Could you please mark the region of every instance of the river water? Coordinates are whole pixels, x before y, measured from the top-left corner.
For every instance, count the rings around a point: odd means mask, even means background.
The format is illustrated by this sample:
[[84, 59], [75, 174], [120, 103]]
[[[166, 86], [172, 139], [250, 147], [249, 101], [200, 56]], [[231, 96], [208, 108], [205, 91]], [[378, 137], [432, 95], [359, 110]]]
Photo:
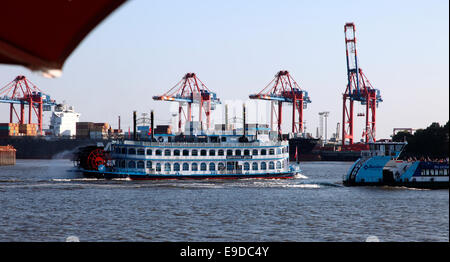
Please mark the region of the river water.
[[351, 241], [362, 242], [369, 239], [383, 241], [449, 241], [449, 190], [427, 190], [385, 187], [343, 187], [341, 181], [352, 162], [301, 162], [302, 175], [293, 179], [279, 180], [250, 179], [245, 180], [142, 181], [86, 179], [74, 172], [68, 172], [73, 166], [69, 160], [17, 160], [17, 165], [0, 167], [0, 241], [64, 241], [71, 239], [82, 241], [190, 241], [213, 242], [241, 241], [250, 242], [283, 241], [306, 242]]

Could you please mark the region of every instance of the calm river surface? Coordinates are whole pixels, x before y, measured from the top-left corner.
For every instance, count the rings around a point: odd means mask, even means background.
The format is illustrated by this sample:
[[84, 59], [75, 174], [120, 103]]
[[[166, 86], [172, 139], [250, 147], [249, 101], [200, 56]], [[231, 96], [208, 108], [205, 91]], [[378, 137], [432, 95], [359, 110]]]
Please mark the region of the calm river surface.
[[246, 180], [144, 181], [86, 179], [76, 173], [66, 171], [74, 167], [69, 160], [17, 160], [17, 165], [0, 167], [0, 241], [64, 241], [71, 236], [75, 236], [81, 241], [198, 241], [206, 242], [225, 241], [293, 241], [297, 242], [312, 241], [352, 241], [363, 242], [369, 237], [375, 237], [382, 241], [449, 241], [449, 190], [426, 190], [384, 187], [343, 187], [341, 181], [351, 162], [301, 162], [302, 175], [294, 179], [282, 180], [268, 180], [254, 179]]

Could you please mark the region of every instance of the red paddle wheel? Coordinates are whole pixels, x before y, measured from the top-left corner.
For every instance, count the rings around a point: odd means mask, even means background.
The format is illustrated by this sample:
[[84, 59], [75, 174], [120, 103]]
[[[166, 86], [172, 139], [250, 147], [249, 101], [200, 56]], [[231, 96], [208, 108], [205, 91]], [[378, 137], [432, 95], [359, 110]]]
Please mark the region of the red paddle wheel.
[[79, 166], [86, 170], [99, 170], [100, 166], [108, 167], [111, 166], [111, 158], [109, 152], [105, 151], [103, 147], [91, 146], [87, 146], [89, 147], [80, 148], [78, 153], [76, 155], [76, 160]]
[[99, 170], [99, 167], [100, 165], [107, 166], [109, 158], [109, 154], [106, 153], [103, 148], [97, 148], [90, 152], [87, 158], [87, 167], [92, 170]]

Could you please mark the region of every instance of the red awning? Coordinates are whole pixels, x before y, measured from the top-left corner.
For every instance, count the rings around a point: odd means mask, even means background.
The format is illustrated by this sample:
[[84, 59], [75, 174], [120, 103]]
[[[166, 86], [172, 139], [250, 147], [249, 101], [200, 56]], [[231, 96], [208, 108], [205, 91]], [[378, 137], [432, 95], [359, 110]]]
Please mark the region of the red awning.
[[33, 70], [42, 71], [46, 76], [54, 77], [59, 75], [66, 59], [86, 36], [94, 28], [113, 11], [126, 1], [124, 0], [97, 0], [93, 1], [79, 0], [46, 0], [40, 1], [13, 0], [1, 2], [0, 7], [1, 12], [0, 17], [0, 63], [7, 64], [21, 65]]

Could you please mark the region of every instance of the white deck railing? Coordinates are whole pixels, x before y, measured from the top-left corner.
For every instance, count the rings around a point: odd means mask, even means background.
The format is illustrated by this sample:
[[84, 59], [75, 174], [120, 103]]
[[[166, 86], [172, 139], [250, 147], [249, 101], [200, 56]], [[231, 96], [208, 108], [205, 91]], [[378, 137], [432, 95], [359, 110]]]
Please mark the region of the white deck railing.
[[127, 145], [144, 146], [148, 146], [169, 147], [167, 148], [174, 147], [187, 147], [185, 148], [194, 147], [212, 148], [223, 147], [249, 147], [270, 146], [279, 146], [288, 145], [288, 141], [282, 141], [260, 142], [252, 142], [246, 143], [232, 142], [210, 143], [205, 142], [203, 143], [176, 142], [159, 142], [141, 141], [137, 141], [126, 140], [122, 141], [113, 141], [112, 144], [122, 144]]

